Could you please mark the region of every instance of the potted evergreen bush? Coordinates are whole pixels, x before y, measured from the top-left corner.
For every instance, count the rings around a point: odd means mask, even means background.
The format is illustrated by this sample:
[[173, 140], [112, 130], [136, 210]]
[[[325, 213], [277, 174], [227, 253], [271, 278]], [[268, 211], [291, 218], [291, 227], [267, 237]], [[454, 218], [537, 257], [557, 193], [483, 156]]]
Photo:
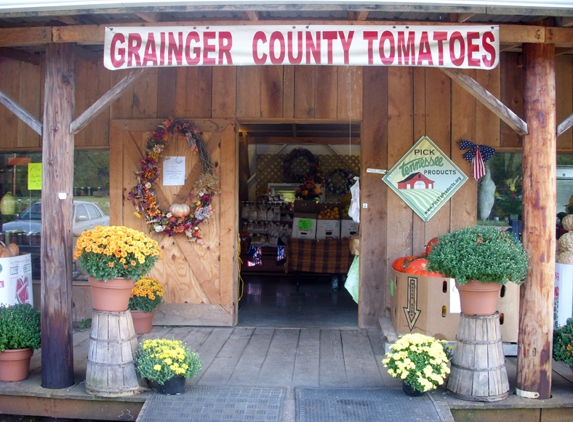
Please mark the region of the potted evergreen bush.
[[40, 347], [41, 343], [41, 327], [40, 314], [30, 304], [16, 304], [10, 306], [0, 305], [0, 381], [16, 382], [27, 378], [29, 370], [30, 360], [34, 351]]
[[573, 371], [573, 318], [568, 318], [565, 325], [555, 328], [553, 335], [553, 357], [555, 361], [562, 362], [570, 366]]
[[[428, 270], [438, 272], [444, 276], [456, 279], [456, 285], [460, 293], [462, 312], [469, 315], [490, 315], [495, 313], [497, 309], [497, 300], [501, 286], [510, 282], [521, 284], [527, 273], [528, 267], [528, 256], [519, 240], [512, 234], [493, 227], [476, 226], [469, 227], [439, 236], [437, 243], [432, 249], [427, 258], [429, 262]], [[483, 298], [478, 298], [474, 305], [474, 299], [482, 295], [473, 293], [473, 289], [483, 292], [488, 292], [495, 301], [488, 305]], [[465, 296], [469, 290], [469, 297]]]

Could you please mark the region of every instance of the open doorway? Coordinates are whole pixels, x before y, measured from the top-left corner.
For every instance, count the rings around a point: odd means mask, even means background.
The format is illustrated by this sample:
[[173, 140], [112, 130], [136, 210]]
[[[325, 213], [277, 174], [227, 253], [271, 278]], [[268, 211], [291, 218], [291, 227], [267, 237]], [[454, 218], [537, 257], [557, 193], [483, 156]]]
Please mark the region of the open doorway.
[[354, 258], [349, 252], [349, 237], [358, 232], [358, 226], [348, 216], [348, 207], [351, 198], [350, 187], [360, 173], [360, 123], [323, 122], [319, 123], [297, 122], [280, 123], [240, 122], [239, 129], [241, 138], [240, 157], [240, 189], [241, 277], [239, 289], [239, 326], [308, 327], [358, 327], [358, 304], [345, 286], [347, 274]]

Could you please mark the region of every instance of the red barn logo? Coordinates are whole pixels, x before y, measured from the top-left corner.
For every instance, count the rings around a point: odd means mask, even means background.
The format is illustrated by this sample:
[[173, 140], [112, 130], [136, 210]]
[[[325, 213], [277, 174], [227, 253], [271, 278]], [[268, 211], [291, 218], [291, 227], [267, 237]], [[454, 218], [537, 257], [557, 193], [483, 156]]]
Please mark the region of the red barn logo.
[[407, 190], [416, 189], [434, 189], [434, 181], [429, 179], [421, 173], [417, 172], [410, 175], [405, 179], [398, 182], [398, 189], [403, 189]]

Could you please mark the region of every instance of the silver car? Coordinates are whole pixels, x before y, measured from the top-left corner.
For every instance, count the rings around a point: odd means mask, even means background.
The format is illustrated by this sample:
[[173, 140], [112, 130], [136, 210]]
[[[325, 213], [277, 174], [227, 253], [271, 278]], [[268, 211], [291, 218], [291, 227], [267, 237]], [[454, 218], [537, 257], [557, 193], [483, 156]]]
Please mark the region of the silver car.
[[[109, 225], [109, 216], [105, 215], [101, 209], [94, 203], [82, 201], [74, 201], [73, 236], [80, 236], [83, 231], [99, 226], [105, 226]], [[41, 233], [41, 202], [36, 202], [29, 207], [14, 221], [3, 224], [2, 231], [20, 230], [29, 233]]]

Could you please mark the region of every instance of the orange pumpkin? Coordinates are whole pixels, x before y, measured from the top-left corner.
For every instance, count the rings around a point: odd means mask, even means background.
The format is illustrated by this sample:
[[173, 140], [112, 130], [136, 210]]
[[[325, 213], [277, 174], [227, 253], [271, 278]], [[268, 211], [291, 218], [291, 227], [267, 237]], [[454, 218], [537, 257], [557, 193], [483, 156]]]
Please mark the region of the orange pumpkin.
[[18, 245], [14, 243], [10, 243], [6, 248], [10, 251], [11, 256], [18, 256], [20, 253]]
[[405, 272], [405, 268], [413, 261], [421, 257], [417, 255], [415, 256], [408, 256], [400, 257], [395, 260], [392, 265], [392, 268], [399, 272]]
[[179, 218], [188, 216], [190, 213], [190, 209], [189, 205], [182, 203], [178, 203], [171, 205], [171, 206], [169, 210], [173, 216]]
[[407, 267], [405, 268], [405, 272], [409, 274], [422, 276], [429, 277], [443, 277], [440, 273], [435, 272], [431, 272], [427, 270], [429, 262], [426, 258], [419, 258], [409, 263]]
[[438, 239], [439, 238], [435, 237], [431, 239], [430, 239], [427, 244], [425, 250], [426, 248], [426, 255], [429, 255], [434, 246], [438, 244]]

